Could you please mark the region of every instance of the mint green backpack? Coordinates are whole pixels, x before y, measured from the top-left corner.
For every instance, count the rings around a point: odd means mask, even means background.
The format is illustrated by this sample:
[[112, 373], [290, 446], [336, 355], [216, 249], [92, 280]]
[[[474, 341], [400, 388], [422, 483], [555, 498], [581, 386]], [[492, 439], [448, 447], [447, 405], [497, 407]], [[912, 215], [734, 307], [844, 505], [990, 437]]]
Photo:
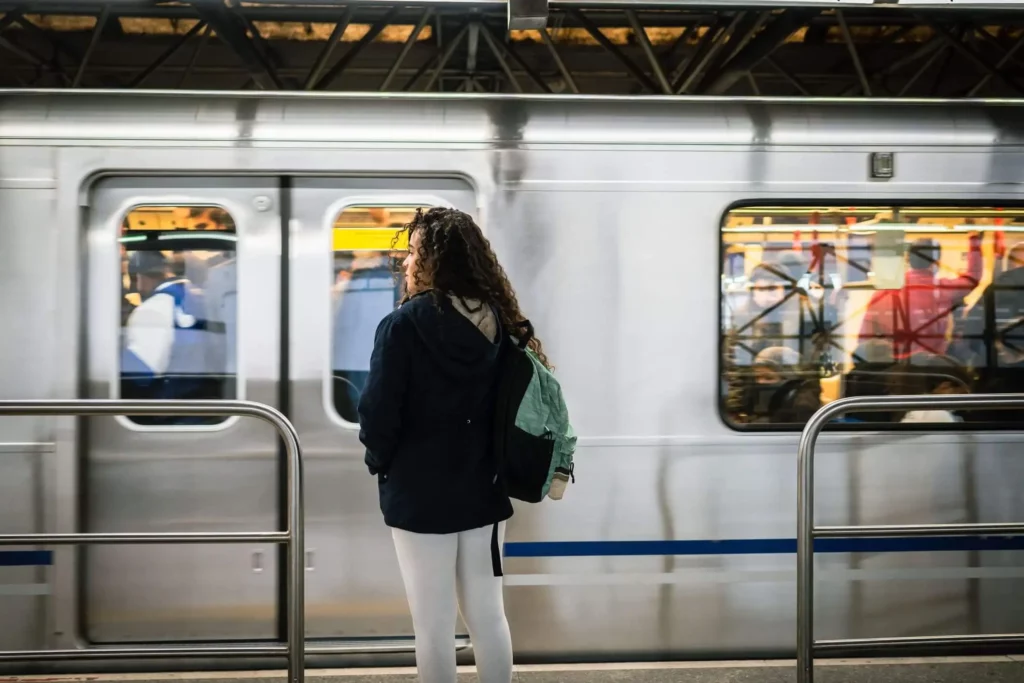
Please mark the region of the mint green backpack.
[[[494, 439], [494, 450], [498, 466], [497, 481], [511, 498], [531, 503], [539, 503], [546, 497], [559, 501], [567, 484], [574, 481], [574, 456], [577, 438], [571, 424], [561, 388], [553, 373], [545, 367], [527, 345], [534, 332], [528, 320], [518, 325], [525, 330], [521, 337], [506, 336], [500, 353]], [[497, 539], [497, 524], [492, 537], [492, 559], [496, 576], [501, 576]]]

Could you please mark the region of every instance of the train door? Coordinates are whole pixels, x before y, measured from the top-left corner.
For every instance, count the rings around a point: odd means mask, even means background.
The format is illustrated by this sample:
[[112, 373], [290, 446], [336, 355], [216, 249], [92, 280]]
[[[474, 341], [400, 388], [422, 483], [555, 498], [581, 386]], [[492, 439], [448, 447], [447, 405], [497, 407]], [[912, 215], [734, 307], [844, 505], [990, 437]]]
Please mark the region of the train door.
[[[358, 436], [356, 407], [378, 322], [392, 310], [402, 294], [391, 269], [402, 259], [406, 245], [395, 238], [399, 228], [410, 220], [418, 207], [451, 206], [475, 215], [475, 193], [465, 181], [451, 179], [350, 179], [296, 178], [291, 196], [290, 335], [291, 416], [301, 438], [306, 461], [307, 633], [313, 639], [375, 638], [404, 641], [411, 648], [412, 627], [391, 538], [380, 514], [375, 480], [367, 473]], [[400, 642], [388, 644], [401, 650]]]
[[[87, 396], [96, 397], [202, 399], [247, 399], [279, 405], [281, 290], [281, 225], [278, 178], [166, 178], [110, 178], [97, 184], [91, 196], [86, 244], [85, 315]], [[279, 529], [280, 494], [277, 441], [270, 426], [247, 418], [91, 418], [83, 423], [83, 529], [93, 532], [255, 530]], [[162, 642], [277, 638], [279, 630], [276, 547], [217, 545], [153, 545], [149, 546], [94, 546], [83, 549], [80, 620], [85, 638], [96, 643]]]

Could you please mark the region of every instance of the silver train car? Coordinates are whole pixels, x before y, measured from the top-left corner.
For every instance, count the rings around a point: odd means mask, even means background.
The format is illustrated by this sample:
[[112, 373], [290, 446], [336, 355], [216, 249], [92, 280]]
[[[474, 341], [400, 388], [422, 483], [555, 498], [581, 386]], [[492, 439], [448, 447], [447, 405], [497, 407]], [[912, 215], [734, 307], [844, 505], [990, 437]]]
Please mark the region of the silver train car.
[[[474, 214], [492, 242], [558, 372], [580, 437], [575, 481], [561, 502], [518, 506], [506, 538], [506, 601], [519, 662], [775, 656], [793, 653], [795, 640], [796, 452], [801, 416], [774, 419], [791, 401], [750, 409], [748, 390], [761, 353], [743, 340], [760, 263], [793, 265], [783, 285], [830, 315], [828, 340], [806, 352], [812, 332], [774, 332], [798, 344], [799, 370], [816, 374], [813, 405], [850, 393], [868, 300], [903, 269], [903, 248], [924, 234], [942, 249], [938, 271], [958, 271], [978, 253], [983, 267], [949, 322], [935, 356], [951, 357], [955, 330], [1006, 263], [1015, 234], [1024, 230], [1024, 109], [1008, 102], [927, 103], [642, 99], [0, 91], [1, 392], [5, 399], [139, 396], [245, 398], [280, 407], [296, 425], [306, 457], [307, 633], [327, 662], [411, 662], [411, 624], [389, 532], [379, 514], [376, 486], [363, 465], [353, 410], [375, 322], [400, 296], [387, 272], [396, 230], [417, 206], [450, 205]], [[284, 485], [276, 438], [269, 427], [244, 419], [25, 418], [0, 421], [0, 531], [9, 532], [264, 530], [280, 525]], [[282, 565], [275, 547], [184, 546], [0, 548], [0, 650], [265, 641], [281, 634]], [[824, 434], [818, 450], [817, 516], [822, 525], [1024, 521], [1022, 428], [993, 421], [889, 418], [841, 424]], [[821, 547], [816, 607], [819, 638], [1024, 632], [1022, 545], [1011, 538], [837, 540]], [[183, 278], [195, 296], [193, 313], [176, 307], [173, 340], [129, 322], [155, 275], [132, 259], [136, 251], [156, 255], [161, 277]], [[1011, 376], [1012, 360], [957, 364], [964, 386]], [[124, 350], [131, 346], [157, 370], [141, 379], [125, 370]], [[176, 348], [193, 318], [202, 318], [184, 353]]]

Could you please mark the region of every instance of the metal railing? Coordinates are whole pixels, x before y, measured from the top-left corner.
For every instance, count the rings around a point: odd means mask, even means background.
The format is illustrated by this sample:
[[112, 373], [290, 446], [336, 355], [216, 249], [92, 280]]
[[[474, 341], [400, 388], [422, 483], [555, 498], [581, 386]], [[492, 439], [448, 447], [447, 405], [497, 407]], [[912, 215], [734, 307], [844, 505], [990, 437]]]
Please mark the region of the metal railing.
[[0, 416], [234, 416], [258, 418], [271, 424], [283, 440], [287, 465], [287, 528], [283, 531], [223, 532], [115, 533], [80, 533], [0, 534], [0, 546], [33, 545], [230, 543], [272, 543], [285, 545], [286, 551], [286, 624], [285, 643], [272, 645], [237, 645], [49, 650], [13, 653], [18, 660], [68, 660], [84, 657], [113, 658], [149, 658], [277, 656], [284, 655], [288, 658], [289, 683], [304, 683], [304, 566], [303, 561], [304, 509], [302, 455], [296, 431], [288, 419], [274, 408], [250, 401], [193, 401], [99, 400], [0, 400]]
[[883, 412], [893, 410], [954, 409], [1003, 409], [1024, 407], [1024, 394], [979, 394], [954, 396], [942, 395], [910, 396], [857, 397], [839, 399], [820, 408], [805, 425], [798, 446], [797, 602], [797, 683], [813, 683], [813, 659], [815, 652], [898, 650], [934, 646], [973, 645], [999, 646], [1024, 644], [1024, 634], [984, 635], [959, 635], [928, 637], [878, 638], [815, 641], [813, 629], [813, 590], [814, 584], [813, 543], [816, 538], [866, 538], [968, 536], [984, 535], [1007, 536], [1024, 536], [1024, 523], [894, 525], [814, 527], [814, 451], [816, 442], [825, 425], [833, 419], [847, 412]]

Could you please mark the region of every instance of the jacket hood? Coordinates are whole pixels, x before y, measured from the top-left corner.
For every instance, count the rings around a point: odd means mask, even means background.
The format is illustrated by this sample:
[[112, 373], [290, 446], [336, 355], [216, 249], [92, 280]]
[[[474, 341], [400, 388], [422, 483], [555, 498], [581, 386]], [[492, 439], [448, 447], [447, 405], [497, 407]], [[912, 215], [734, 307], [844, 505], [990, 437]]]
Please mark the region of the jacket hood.
[[490, 305], [472, 300], [460, 300], [451, 296], [439, 295], [432, 291], [418, 294], [403, 305], [414, 325], [419, 336], [435, 360], [446, 374], [453, 376], [470, 376], [486, 371], [495, 365], [498, 359], [502, 332], [499, 317]]

